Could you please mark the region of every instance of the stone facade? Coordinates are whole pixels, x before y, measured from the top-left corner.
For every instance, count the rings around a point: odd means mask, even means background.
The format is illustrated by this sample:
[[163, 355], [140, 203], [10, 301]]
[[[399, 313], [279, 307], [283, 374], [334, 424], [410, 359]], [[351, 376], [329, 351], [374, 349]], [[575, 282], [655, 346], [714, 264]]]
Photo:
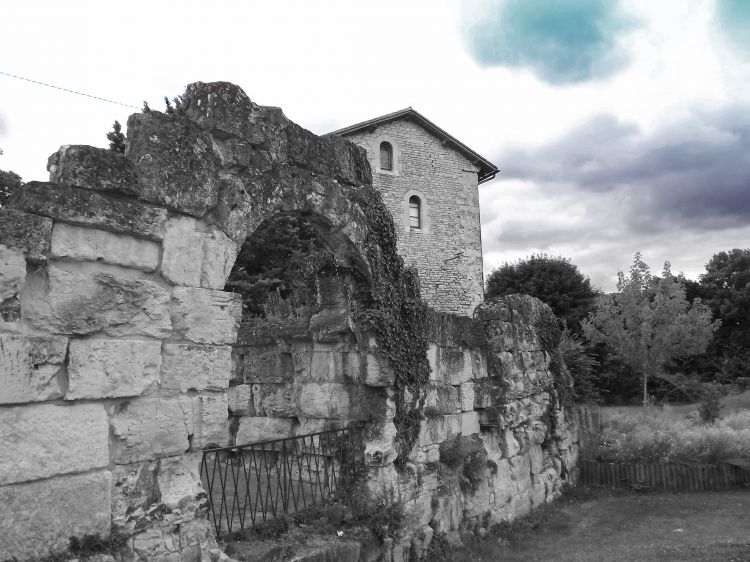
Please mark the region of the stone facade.
[[[364, 421], [368, 429], [363, 447], [372, 491], [391, 489], [403, 500], [410, 514], [398, 540], [386, 544], [389, 560], [400, 560], [411, 547], [421, 554], [434, 532], [454, 535], [459, 528], [513, 517], [558, 495], [562, 482], [573, 479], [577, 449], [577, 420], [558, 407], [547, 349], [542, 347], [535, 327], [550, 309], [528, 297], [479, 306], [474, 318], [432, 311], [429, 323], [432, 374], [418, 437], [405, 470], [395, 470], [395, 376], [374, 335], [352, 329], [353, 291], [335, 289], [368, 279], [367, 221], [352, 192], [371, 189], [370, 167], [364, 150], [340, 138], [318, 138], [287, 120], [278, 109], [254, 105], [240, 89], [228, 83], [190, 84], [178, 114], [150, 112], [130, 116], [126, 156], [90, 147], [63, 147], [50, 158], [50, 183], [27, 183], [0, 212], [0, 530], [0, 551], [5, 559], [32, 560], [64, 552], [71, 537], [112, 537], [121, 561], [221, 559], [207, 516], [207, 496], [199, 477], [202, 449], [305, 434]], [[264, 220], [287, 212], [316, 217], [337, 260], [359, 275], [336, 278], [324, 307], [306, 323], [270, 326], [242, 320], [240, 296], [221, 290], [241, 244]], [[441, 467], [441, 444], [458, 435], [481, 448], [488, 459], [467, 489], [458, 467]]]
[[[434, 309], [468, 316], [483, 299], [483, 269], [478, 188], [478, 176], [487, 170], [478, 162], [473, 162], [454, 145], [421, 124], [412, 111], [397, 119], [377, 123], [364, 128], [344, 129], [342, 135], [365, 149], [372, 169], [373, 187], [382, 193], [384, 202], [394, 218], [398, 239], [398, 249], [406, 264], [416, 266], [419, 273], [422, 298]], [[421, 225], [417, 230], [409, 227], [409, 198], [417, 195], [421, 204]], [[393, 161], [392, 170], [382, 170], [380, 163], [380, 146], [385, 141], [392, 147]]]

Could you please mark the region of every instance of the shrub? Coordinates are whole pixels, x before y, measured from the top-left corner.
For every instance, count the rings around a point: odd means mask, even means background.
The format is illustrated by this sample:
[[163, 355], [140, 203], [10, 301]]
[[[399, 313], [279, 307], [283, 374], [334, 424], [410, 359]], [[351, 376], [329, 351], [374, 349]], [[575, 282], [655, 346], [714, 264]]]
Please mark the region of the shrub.
[[452, 469], [461, 469], [459, 476], [459, 484], [464, 492], [476, 492], [482, 481], [486, 476], [487, 469], [490, 467], [486, 451], [481, 440], [459, 435], [440, 443], [440, 461]]
[[729, 415], [724, 419], [719, 419], [713, 424], [706, 424], [701, 421], [675, 417], [657, 408], [649, 408], [636, 415], [625, 415], [612, 419], [604, 425], [599, 444], [599, 457], [603, 460], [626, 462], [661, 462], [673, 460], [688, 462], [713, 463], [724, 462], [734, 459], [750, 459], [750, 412], [744, 411]]

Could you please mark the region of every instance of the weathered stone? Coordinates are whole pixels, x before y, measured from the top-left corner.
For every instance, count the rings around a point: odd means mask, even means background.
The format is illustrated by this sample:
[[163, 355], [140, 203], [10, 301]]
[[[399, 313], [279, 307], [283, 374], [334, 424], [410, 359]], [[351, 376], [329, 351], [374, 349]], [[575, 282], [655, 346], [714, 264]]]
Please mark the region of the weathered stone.
[[192, 453], [175, 457], [165, 458], [155, 461], [116, 466], [113, 473], [112, 512], [112, 529], [122, 535], [130, 535], [155, 524], [162, 526], [177, 524], [192, 520], [200, 510], [205, 509], [205, 501], [204, 491], [200, 483], [200, 469], [201, 453]]
[[515, 438], [513, 430], [502, 430], [500, 433], [500, 438], [499, 442], [503, 457], [508, 458], [516, 456], [520, 450], [520, 446], [518, 442]]
[[353, 419], [361, 419], [368, 416], [372, 412], [367, 407], [368, 396], [364, 387], [357, 385], [347, 385], [336, 383], [309, 383], [301, 386], [299, 397], [299, 411], [303, 416], [314, 418]]
[[474, 409], [475, 392], [474, 391], [474, 383], [462, 383], [458, 388], [458, 396], [460, 408], [464, 412], [468, 412]]
[[141, 397], [124, 404], [111, 407], [111, 422], [113, 437], [113, 457], [115, 463], [123, 464], [175, 455], [187, 451], [189, 446], [188, 435], [193, 433], [194, 416], [192, 399], [187, 397], [183, 399], [177, 398]]
[[368, 440], [365, 445], [365, 455], [368, 465], [377, 465], [381, 466], [392, 463], [396, 459], [397, 453], [395, 449], [395, 440], [397, 433], [395, 425], [391, 422], [387, 422], [381, 426], [376, 439]]
[[22, 251], [27, 258], [37, 262], [45, 260], [49, 251], [52, 225], [51, 219], [4, 207], [0, 209], [0, 244], [10, 248]]
[[184, 287], [176, 287], [173, 291], [170, 305], [172, 322], [174, 331], [184, 339], [197, 343], [222, 345], [235, 343], [241, 314], [241, 295], [222, 291]]
[[194, 403], [196, 407], [193, 434], [191, 445], [191, 450], [200, 450], [207, 447], [215, 447], [228, 446], [230, 438], [228, 412], [228, 398], [226, 392], [219, 393], [203, 393], [195, 397]]
[[302, 413], [299, 404], [299, 399], [301, 392], [301, 385], [287, 384], [256, 384], [252, 385], [253, 394], [255, 407], [257, 415], [272, 417], [295, 417]]
[[424, 408], [430, 412], [430, 415], [439, 414], [451, 414], [456, 413], [459, 409], [459, 403], [458, 392], [455, 387], [443, 384], [435, 383], [431, 383], [426, 386]]
[[239, 445], [262, 441], [287, 438], [293, 436], [296, 420], [289, 418], [249, 417], [244, 417], [240, 419], [239, 427], [236, 436], [236, 444]]
[[75, 226], [62, 223], [57, 223], [53, 226], [50, 255], [54, 257], [103, 262], [150, 272], [155, 270], [159, 264], [159, 245], [152, 241], [140, 239], [121, 234], [115, 234], [102, 230]]
[[239, 384], [228, 388], [228, 406], [229, 410], [233, 415], [242, 416], [253, 416], [258, 415], [255, 409], [252, 394], [252, 385], [244, 384]]
[[6, 404], [50, 400], [62, 396], [59, 374], [64, 361], [67, 347], [67, 337], [34, 337], [10, 334], [0, 334], [0, 388], [2, 388], [0, 403]]
[[529, 447], [528, 453], [530, 468], [532, 474], [538, 474], [542, 472], [544, 463], [544, 453], [540, 445], [533, 445]]
[[367, 355], [367, 367], [366, 371], [365, 384], [369, 386], [380, 387], [386, 387], [393, 386], [395, 381], [395, 374], [389, 364], [387, 359], [376, 353]]
[[151, 386], [157, 384], [161, 360], [161, 343], [156, 341], [85, 339], [71, 341], [69, 351], [67, 400], [86, 398], [98, 398], [138, 396]]
[[283, 353], [276, 344], [264, 346], [250, 346], [243, 358], [243, 374], [245, 383], [260, 383], [279, 384], [291, 381], [294, 377], [293, 355], [287, 353]]
[[102, 404], [77, 404], [69, 406], [41, 404], [30, 406], [22, 406], [0, 409], [0, 449], [3, 453], [0, 457], [0, 485], [37, 479], [65, 473], [76, 472], [107, 466], [109, 462], [107, 417]]
[[73, 334], [90, 334], [101, 330], [110, 336], [145, 335], [164, 338], [170, 331], [168, 304], [169, 295], [159, 284], [143, 279], [129, 279], [106, 273], [88, 273], [67, 271], [55, 265], [49, 265], [45, 275], [39, 274], [29, 277], [21, 298], [24, 314], [35, 327], [48, 330], [54, 333]]
[[0, 487], [0, 552], [5, 560], [39, 560], [68, 551], [71, 537], [97, 536], [106, 541], [110, 533], [111, 473], [106, 470], [79, 475], [63, 476], [29, 483]]
[[219, 163], [212, 149], [212, 137], [181, 115], [168, 115], [155, 111], [131, 114], [128, 120], [128, 142], [127, 157], [134, 162], [139, 181], [142, 187], [140, 198], [144, 200], [199, 217], [216, 204], [219, 179], [218, 173]]
[[0, 302], [14, 297], [20, 292], [23, 287], [26, 275], [26, 261], [21, 251], [12, 249], [0, 244]]
[[307, 382], [358, 382], [359, 376], [359, 356], [353, 352], [350, 344], [340, 343], [325, 343], [316, 341], [313, 346], [310, 368], [307, 372], [303, 371], [301, 376], [295, 372], [295, 379]]
[[190, 217], [178, 217], [167, 221], [165, 229], [161, 270], [164, 277], [176, 284], [213, 289], [222, 289], [234, 263], [239, 246], [218, 229], [203, 226], [207, 233], [199, 230], [200, 223]]
[[182, 344], [164, 343], [162, 351], [163, 355], [161, 369], [160, 386], [165, 389], [184, 391], [193, 390], [224, 390], [228, 388], [232, 369], [231, 352], [231, 346], [213, 346], [194, 344]]
[[112, 192], [135, 196], [141, 192], [133, 163], [123, 155], [111, 150], [84, 145], [64, 145], [48, 159], [47, 169], [50, 173], [50, 182], [70, 185], [102, 192]]
[[479, 414], [475, 410], [470, 412], [464, 412], [461, 414], [461, 434], [466, 435], [478, 434], [480, 431], [479, 418]]
[[124, 234], [137, 235], [156, 240], [162, 240], [162, 225], [166, 217], [166, 209], [146, 205], [137, 201], [114, 198], [110, 195], [64, 185], [38, 182], [28, 182], [16, 191], [11, 199], [11, 203], [16, 209], [26, 212], [50, 217], [58, 221], [85, 226], [89, 225]]

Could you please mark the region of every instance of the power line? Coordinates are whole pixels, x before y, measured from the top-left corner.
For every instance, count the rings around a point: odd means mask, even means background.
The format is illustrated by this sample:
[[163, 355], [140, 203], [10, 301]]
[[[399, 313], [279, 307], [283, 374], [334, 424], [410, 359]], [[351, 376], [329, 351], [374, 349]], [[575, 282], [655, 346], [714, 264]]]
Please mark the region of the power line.
[[0, 74], [13, 78], [29, 82], [35, 84], [59, 90], [106, 102], [135, 109], [140, 110], [141, 108], [124, 103], [96, 96], [73, 90], [31, 79], [0, 71]]

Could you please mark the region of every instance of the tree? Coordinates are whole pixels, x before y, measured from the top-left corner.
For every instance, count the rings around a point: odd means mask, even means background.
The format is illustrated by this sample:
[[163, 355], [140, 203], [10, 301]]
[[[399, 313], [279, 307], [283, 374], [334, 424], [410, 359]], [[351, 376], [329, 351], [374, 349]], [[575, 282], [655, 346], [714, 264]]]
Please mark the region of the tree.
[[110, 143], [109, 147], [111, 151], [117, 152], [123, 154], [125, 153], [126, 145], [125, 143], [126, 139], [125, 135], [121, 131], [121, 126], [119, 121], [115, 120], [113, 124], [113, 131], [109, 132], [106, 136]]
[[6, 206], [8, 200], [15, 190], [17, 190], [23, 183], [22, 178], [17, 174], [11, 171], [6, 171], [0, 170], [0, 207]]
[[527, 258], [513, 263], [505, 263], [491, 273], [487, 279], [486, 298], [516, 293], [521, 293], [536, 297], [550, 306], [555, 315], [565, 320], [569, 328], [575, 333], [580, 333], [580, 323], [592, 308], [597, 293], [591, 286], [590, 282], [569, 259], [557, 256], [549, 256], [545, 254], [533, 254]]
[[697, 299], [691, 305], [687, 300], [682, 276], [674, 276], [670, 270], [670, 264], [666, 261], [661, 278], [652, 276], [649, 266], [642, 261], [641, 254], [637, 252], [627, 278], [622, 271], [618, 273], [617, 293], [602, 296], [597, 299], [595, 309], [582, 324], [584, 335], [593, 343], [603, 343], [614, 356], [630, 368], [642, 379], [643, 405], [648, 403], [648, 381], [662, 374], [666, 365], [675, 359], [703, 353], [720, 323], [713, 322], [710, 308]]

